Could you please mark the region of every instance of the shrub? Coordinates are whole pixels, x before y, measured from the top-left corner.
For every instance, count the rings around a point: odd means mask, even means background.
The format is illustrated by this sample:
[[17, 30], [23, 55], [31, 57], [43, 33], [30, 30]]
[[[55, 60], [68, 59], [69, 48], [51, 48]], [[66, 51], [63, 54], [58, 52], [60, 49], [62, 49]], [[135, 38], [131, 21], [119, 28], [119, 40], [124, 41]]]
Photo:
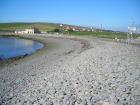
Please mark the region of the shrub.
[[54, 29], [53, 32], [60, 32], [60, 30], [58, 29]]

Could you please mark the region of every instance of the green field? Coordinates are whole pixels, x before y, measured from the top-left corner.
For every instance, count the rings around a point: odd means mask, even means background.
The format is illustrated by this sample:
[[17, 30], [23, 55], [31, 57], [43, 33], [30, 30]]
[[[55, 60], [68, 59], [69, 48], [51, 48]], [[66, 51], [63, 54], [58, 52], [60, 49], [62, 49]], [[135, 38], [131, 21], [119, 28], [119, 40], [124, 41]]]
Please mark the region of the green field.
[[[64, 31], [63, 27], [60, 28], [60, 24], [50, 23], [0, 23], [0, 31], [6, 31], [10, 32], [9, 31], [13, 32], [17, 29], [35, 28], [39, 29], [40, 31], [51, 32], [52, 32], [57, 29], [59, 33], [62, 33], [70, 35], [83, 36], [88, 37], [86, 36], [92, 37], [105, 38], [114, 39], [117, 35], [117, 38], [122, 39], [126, 39], [127, 37], [127, 33], [123, 32], [118, 32], [120, 33], [114, 32], [109, 32], [105, 31], [101, 32], [97, 31], [98, 32], [94, 32], [88, 31], [90, 32], [84, 31], [77, 31], [79, 32], [75, 31]], [[140, 37], [140, 34], [134, 34], [133, 37], [134, 38]], [[65, 24], [64, 26], [71, 26], [66, 24]]]
[[54, 30], [54, 29], [59, 27], [59, 25], [58, 24], [48, 23], [0, 23], [0, 31], [15, 31], [16, 29], [20, 29], [33, 28], [37, 28], [41, 31], [50, 31]]

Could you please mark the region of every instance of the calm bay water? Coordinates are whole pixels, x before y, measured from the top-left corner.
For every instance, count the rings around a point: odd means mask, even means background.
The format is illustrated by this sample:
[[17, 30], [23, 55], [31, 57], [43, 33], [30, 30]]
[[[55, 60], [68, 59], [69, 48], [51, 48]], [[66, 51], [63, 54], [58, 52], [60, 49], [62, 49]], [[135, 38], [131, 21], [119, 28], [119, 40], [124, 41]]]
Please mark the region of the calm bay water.
[[29, 55], [44, 47], [44, 46], [43, 44], [36, 41], [24, 39], [21, 39], [9, 37], [7, 38], [0, 38], [0, 60], [3, 60], [16, 57], [22, 56]]

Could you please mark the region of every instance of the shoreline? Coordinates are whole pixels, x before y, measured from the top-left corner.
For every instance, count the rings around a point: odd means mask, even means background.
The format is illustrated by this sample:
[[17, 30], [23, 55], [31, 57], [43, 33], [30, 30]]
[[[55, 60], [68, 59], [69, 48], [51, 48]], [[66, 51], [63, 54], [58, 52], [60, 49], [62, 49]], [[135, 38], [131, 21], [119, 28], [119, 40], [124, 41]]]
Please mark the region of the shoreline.
[[77, 38], [74, 37], [70, 38], [72, 37], [67, 37], [61, 36], [63, 37], [49, 36], [41, 36], [27, 35], [21, 35], [23, 36], [12, 34], [14, 35], [0, 35], [0, 37], [14, 37], [24, 39], [36, 41], [44, 44], [44, 47], [43, 48], [39, 50], [34, 53], [33, 53], [30, 55], [28, 55], [24, 57], [25, 56], [15, 57], [4, 61], [0, 61], [0, 65], [1, 67], [6, 66], [4, 65], [8, 63], [8, 65], [13, 63], [13, 64], [18, 62], [19, 61], [23, 60], [27, 57], [29, 57], [37, 53], [38, 55], [39, 52], [43, 52], [49, 50], [55, 46], [56, 45], [52, 45], [54, 44], [48, 41], [47, 43], [46, 40], [43, 39], [43, 37], [46, 38], [51, 38], [64, 39], [65, 38], [69, 40], [72, 40], [80, 42], [82, 46], [82, 49], [88, 49], [89, 45], [90, 46], [88, 42], [87, 43], [86, 39], [80, 39], [80, 37], [75, 37]]
[[17, 104], [34, 105], [38, 104], [53, 105], [93, 105], [91, 104], [100, 105], [111, 105], [130, 104], [134, 105], [139, 104], [140, 90], [140, 84], [139, 80], [140, 76], [140, 62], [140, 48], [133, 45], [130, 45], [97, 39], [93, 39], [72, 37], [71, 38], [47, 36], [35, 36], [25, 36], [29, 38], [33, 37], [35, 39], [43, 41], [47, 44], [51, 44], [49, 50], [47, 46], [34, 54], [18, 60], [0, 69], [0, 104], [19, 105]]
[[[33, 37], [29, 37], [24, 35], [24, 36], [15, 35], [9, 36], [11, 35], [0, 35], [0, 37], [16, 37], [17, 38], [31, 40], [36, 41], [41, 43], [45, 46], [44, 47], [31, 54], [26, 56], [22, 56], [16, 57], [9, 59], [0, 61], [0, 66], [2, 67], [6, 65], [8, 62], [8, 66], [10, 63], [16, 62], [15, 63], [22, 59], [25, 59], [23, 58], [28, 57], [34, 55], [34, 54], [46, 49], [48, 48], [49, 49], [49, 44], [46, 42], [42, 40], [38, 40], [36, 37], [36, 39]], [[46, 47], [47, 47], [47, 48], [46, 48]]]

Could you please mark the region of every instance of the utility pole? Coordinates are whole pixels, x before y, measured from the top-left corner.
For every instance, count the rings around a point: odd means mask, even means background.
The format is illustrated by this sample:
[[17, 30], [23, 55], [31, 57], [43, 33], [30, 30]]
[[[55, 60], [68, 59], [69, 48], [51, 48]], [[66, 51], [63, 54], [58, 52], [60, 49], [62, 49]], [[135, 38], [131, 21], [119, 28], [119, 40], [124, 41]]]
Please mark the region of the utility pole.
[[60, 30], [62, 34], [62, 30], [63, 24], [60, 24]]
[[101, 25], [101, 33], [102, 31], [102, 23]]

